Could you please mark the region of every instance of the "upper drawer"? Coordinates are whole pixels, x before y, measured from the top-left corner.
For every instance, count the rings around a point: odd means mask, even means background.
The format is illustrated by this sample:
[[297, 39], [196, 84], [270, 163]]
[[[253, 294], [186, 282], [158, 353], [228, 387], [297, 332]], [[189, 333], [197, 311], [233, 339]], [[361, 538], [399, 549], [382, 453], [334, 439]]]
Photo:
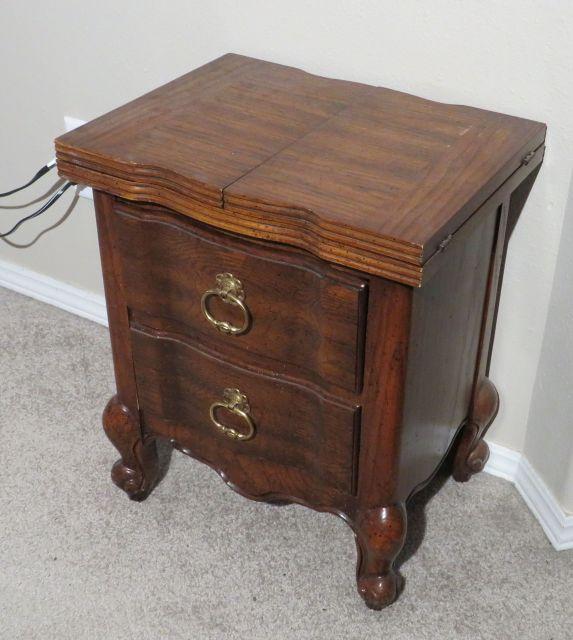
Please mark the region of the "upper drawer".
[[[115, 224], [122, 264], [126, 298], [132, 318], [157, 329], [183, 334], [204, 344], [212, 351], [232, 361], [265, 369], [269, 372], [326, 386], [334, 385], [352, 391], [359, 391], [362, 381], [363, 355], [367, 290], [365, 281], [299, 252], [244, 239], [228, 234], [211, 231], [178, 215], [153, 207], [117, 202]], [[232, 274], [241, 286], [227, 292], [219, 274]], [[224, 331], [228, 327], [246, 329], [234, 335]]]

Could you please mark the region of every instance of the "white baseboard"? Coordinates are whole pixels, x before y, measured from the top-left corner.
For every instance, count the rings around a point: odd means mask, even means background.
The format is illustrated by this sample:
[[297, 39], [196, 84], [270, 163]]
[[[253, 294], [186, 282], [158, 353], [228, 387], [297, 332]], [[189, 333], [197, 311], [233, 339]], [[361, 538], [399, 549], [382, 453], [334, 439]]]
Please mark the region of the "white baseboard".
[[513, 483], [517, 475], [523, 455], [513, 450], [488, 441], [490, 452], [490, 456], [485, 468], [485, 471], [490, 474], [504, 479]]
[[542, 527], [545, 533], [556, 550], [573, 549], [573, 515], [569, 515], [564, 512], [547, 486], [524, 456], [512, 450], [493, 443], [488, 443], [490, 448], [490, 457], [485, 468], [486, 472], [505, 479], [513, 483], [528, 506]]
[[[547, 487], [525, 458], [520, 454], [512, 450], [489, 442], [491, 455], [484, 471], [509, 481], [514, 484], [528, 506], [540, 523], [553, 546], [558, 550], [573, 548], [573, 516], [565, 514]], [[107, 326], [107, 315], [104, 297], [69, 285], [11, 263], [0, 260], [0, 285], [103, 325]]]
[[7, 288], [101, 324], [107, 326], [107, 313], [104, 297], [72, 286], [12, 263], [0, 260], [0, 286]]

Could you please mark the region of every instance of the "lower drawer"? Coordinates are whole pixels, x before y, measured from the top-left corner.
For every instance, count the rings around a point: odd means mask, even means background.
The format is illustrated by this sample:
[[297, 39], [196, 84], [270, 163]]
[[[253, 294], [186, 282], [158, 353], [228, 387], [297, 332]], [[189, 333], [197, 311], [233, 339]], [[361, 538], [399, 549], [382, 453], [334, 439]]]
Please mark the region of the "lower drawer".
[[277, 380], [270, 376], [231, 365], [201, 351], [195, 343], [142, 327], [132, 328], [132, 345], [140, 407], [145, 429], [174, 441], [221, 472], [231, 481], [247, 489], [253, 495], [281, 494], [304, 500], [320, 500], [333, 491], [351, 494], [355, 491], [356, 464], [360, 409], [328, 399], [301, 385]]

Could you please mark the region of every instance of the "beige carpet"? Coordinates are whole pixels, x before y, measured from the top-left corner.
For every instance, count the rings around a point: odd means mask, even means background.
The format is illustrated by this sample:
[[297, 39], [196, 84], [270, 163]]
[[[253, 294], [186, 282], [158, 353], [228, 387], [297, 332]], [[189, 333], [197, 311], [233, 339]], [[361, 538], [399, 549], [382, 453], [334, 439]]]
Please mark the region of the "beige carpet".
[[555, 552], [511, 484], [483, 474], [464, 486], [448, 481], [425, 506], [418, 500], [402, 569], [407, 585], [398, 603], [379, 613], [366, 610], [354, 589], [355, 548], [351, 532], [340, 519], [297, 507], [273, 507], [247, 501], [228, 489], [214, 472], [176, 452], [166, 478], [145, 503], [133, 503], [110, 483], [109, 470], [117, 455], [100, 427], [100, 412], [114, 388], [107, 332], [104, 328], [0, 288], [0, 638], [53, 640], [290, 639], [519, 639], [552, 640], [573, 638], [573, 552]]

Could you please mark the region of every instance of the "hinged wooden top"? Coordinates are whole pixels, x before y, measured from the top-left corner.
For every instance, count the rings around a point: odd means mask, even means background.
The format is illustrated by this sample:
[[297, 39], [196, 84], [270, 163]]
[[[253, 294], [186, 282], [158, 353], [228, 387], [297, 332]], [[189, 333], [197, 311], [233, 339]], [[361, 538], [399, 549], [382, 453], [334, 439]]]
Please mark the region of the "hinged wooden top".
[[230, 53], [55, 140], [59, 173], [63, 177], [132, 200], [154, 202], [219, 228], [301, 247], [332, 262], [419, 286], [424, 263], [523, 162], [545, 139], [545, 124], [469, 107], [437, 103], [388, 89], [313, 76], [299, 70]]

